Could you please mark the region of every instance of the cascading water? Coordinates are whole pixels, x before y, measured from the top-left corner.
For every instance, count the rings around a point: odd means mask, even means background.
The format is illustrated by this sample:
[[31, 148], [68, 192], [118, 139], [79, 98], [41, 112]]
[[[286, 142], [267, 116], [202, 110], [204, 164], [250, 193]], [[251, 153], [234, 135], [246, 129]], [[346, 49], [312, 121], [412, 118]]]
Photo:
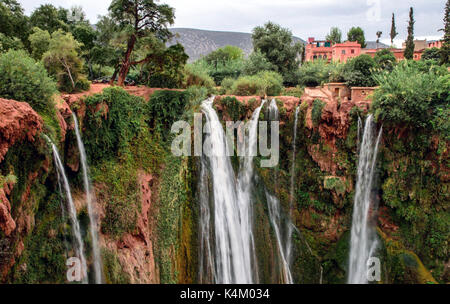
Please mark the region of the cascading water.
[[74, 241], [75, 252], [80, 261], [82, 280], [83, 283], [88, 283], [87, 271], [86, 260], [84, 254], [84, 247], [81, 235], [81, 231], [79, 223], [77, 216], [76, 209], [73, 200], [69, 183], [57, 148], [55, 144], [47, 137], [46, 137], [52, 148], [54, 159], [55, 164], [57, 171], [58, 182], [64, 189], [67, 201], [67, 207], [72, 226], [72, 231], [75, 242]]
[[292, 284], [293, 282], [292, 275], [290, 269], [290, 264], [292, 247], [291, 242], [291, 237], [293, 229], [292, 223], [288, 219], [286, 222], [286, 227], [284, 233], [283, 232], [280, 203], [278, 199], [266, 192], [266, 196], [268, 205], [270, 219], [274, 228], [280, 259], [280, 267], [282, 274], [283, 283], [288, 284]]
[[355, 193], [351, 235], [348, 284], [364, 284], [368, 283], [367, 274], [367, 264], [368, 260], [375, 252], [378, 242], [376, 232], [369, 217], [374, 206], [371, 195], [373, 187], [378, 148], [382, 132], [382, 127], [377, 137], [375, 137], [375, 125], [373, 121], [373, 115], [368, 115], [364, 128], [362, 140], [360, 147], [357, 174], [357, 179]]
[[200, 205], [200, 236], [199, 275], [199, 281], [201, 284], [214, 282], [214, 260], [212, 244], [210, 236], [212, 232], [210, 223], [211, 219], [209, 192], [209, 188], [207, 162], [206, 158], [202, 155], [198, 190]]
[[92, 241], [93, 258], [94, 278], [96, 284], [102, 284], [102, 264], [100, 252], [98, 243], [97, 224], [97, 217], [93, 208], [93, 198], [89, 176], [89, 167], [88, 167], [86, 154], [84, 146], [79, 129], [78, 121], [75, 113], [72, 113], [73, 118], [75, 125], [75, 132], [78, 146], [80, 154], [80, 160], [82, 169], [84, 186], [86, 197], [86, 201], [90, 224], [89, 228]]
[[[254, 283], [257, 279], [256, 256], [254, 247], [252, 209], [250, 198], [251, 180], [253, 173], [253, 157], [256, 153], [257, 125], [260, 111], [265, 101], [254, 112], [248, 128], [248, 135], [246, 155], [243, 160], [237, 180], [234, 174], [230, 159], [227, 155], [228, 148], [225, 133], [216, 112], [212, 107], [214, 98], [210, 98], [202, 103], [202, 110], [205, 115], [208, 126], [208, 138], [209, 146], [205, 143], [211, 173], [214, 205], [214, 232], [215, 240], [214, 253], [214, 283]], [[210, 228], [205, 224], [209, 217], [209, 203], [207, 197], [203, 197], [201, 205], [201, 229], [202, 233], [207, 233]], [[201, 242], [204, 251], [211, 250], [210, 240]], [[205, 265], [211, 264], [212, 258]]]

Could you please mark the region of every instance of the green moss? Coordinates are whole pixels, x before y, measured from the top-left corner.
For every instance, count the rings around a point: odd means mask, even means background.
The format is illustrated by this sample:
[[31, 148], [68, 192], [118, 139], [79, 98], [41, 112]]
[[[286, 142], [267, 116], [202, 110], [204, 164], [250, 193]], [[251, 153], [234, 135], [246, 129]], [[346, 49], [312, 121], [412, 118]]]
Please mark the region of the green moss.
[[312, 114], [311, 112], [313, 124], [316, 126], [318, 125], [321, 119], [323, 109], [326, 104], [322, 100], [318, 99], [315, 99], [313, 103]]
[[344, 195], [346, 190], [346, 185], [342, 180], [341, 178], [332, 176], [326, 176], [324, 180], [324, 188], [328, 190], [332, 190], [336, 192], [339, 195]]
[[121, 264], [115, 253], [111, 250], [104, 248], [103, 247], [102, 252], [103, 271], [105, 279], [105, 283], [110, 284], [130, 284], [130, 279], [128, 274], [124, 272]]

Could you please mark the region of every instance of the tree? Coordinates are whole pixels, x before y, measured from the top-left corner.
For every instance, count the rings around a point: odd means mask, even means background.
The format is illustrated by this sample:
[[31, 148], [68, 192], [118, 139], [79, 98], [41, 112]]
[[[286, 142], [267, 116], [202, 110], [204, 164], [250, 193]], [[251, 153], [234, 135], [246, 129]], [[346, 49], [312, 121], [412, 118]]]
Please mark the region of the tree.
[[[83, 65], [82, 60], [79, 58], [78, 53], [82, 45], [74, 39], [71, 33], [65, 33], [60, 29], [52, 34], [49, 46], [49, 50], [43, 55], [43, 62], [50, 74], [56, 76], [60, 89], [70, 92], [75, 91], [77, 82], [80, 78]], [[66, 84], [70, 80], [70, 85]]]
[[333, 44], [340, 43], [341, 43], [342, 37], [342, 33], [340, 29], [336, 27], [332, 27], [330, 30], [330, 33], [326, 36], [326, 40], [332, 42]]
[[445, 11], [444, 20], [444, 29], [442, 29], [444, 32], [444, 40], [443, 45], [441, 49], [441, 64], [449, 64], [450, 62], [450, 0], [447, 0]]
[[41, 29], [37, 27], [33, 27], [33, 32], [29, 37], [31, 52], [33, 59], [39, 61], [41, 60], [44, 53], [48, 51], [50, 43], [51, 37], [48, 31]]
[[347, 40], [350, 41], [357, 41], [361, 46], [361, 48], [365, 48], [366, 47], [364, 31], [359, 27], [352, 27], [349, 31], [347, 35]]
[[93, 73], [92, 70], [93, 49], [95, 45], [95, 41], [97, 36], [97, 32], [88, 24], [82, 23], [77, 23], [72, 30], [73, 35], [76, 40], [82, 43], [81, 49], [82, 55], [88, 65], [89, 69], [89, 73], [92, 78]]
[[373, 72], [376, 67], [375, 61], [370, 55], [364, 54], [349, 60], [345, 66], [344, 77], [348, 85], [353, 87], [370, 87], [375, 85], [373, 78]]
[[393, 12], [392, 15], [392, 19], [390, 35], [391, 41], [391, 45], [393, 45], [394, 41], [395, 38], [398, 34], [396, 30], [395, 18], [395, 14]]
[[16, 0], [0, 0], [0, 33], [4, 34], [4, 36], [11, 38], [15, 37], [19, 38], [25, 45], [28, 41], [27, 41], [29, 30], [28, 17], [24, 15], [23, 9], [20, 5]]
[[41, 62], [37, 62], [30, 57], [26, 51], [22, 50], [19, 51], [11, 50], [6, 53], [0, 55], [0, 97], [15, 100], [28, 102], [34, 110], [41, 112], [51, 112], [54, 107], [52, 96], [56, 91], [56, 86], [53, 80], [48, 76], [47, 72]]
[[421, 60], [436, 60], [438, 63], [441, 59], [441, 50], [435, 47], [432, 48], [426, 49], [425, 49], [421, 57]]
[[284, 77], [285, 83], [289, 83], [293, 82], [295, 77], [293, 75], [299, 66], [299, 56], [302, 51], [302, 43], [293, 43], [293, 36], [291, 31], [271, 22], [267, 22], [264, 26], [254, 28], [252, 34], [253, 44], [255, 52], [260, 51], [274, 67], [276, 72], [280, 73]]
[[414, 20], [413, 9], [412, 7], [410, 8], [409, 17], [408, 34], [406, 42], [406, 47], [404, 51], [404, 57], [407, 59], [413, 59], [415, 46], [414, 41], [414, 25], [415, 21]]
[[137, 0], [133, 1], [127, 0], [113, 0], [109, 8], [112, 18], [120, 24], [121, 29], [125, 31], [129, 35], [127, 43], [127, 47], [121, 63], [121, 67], [119, 72], [118, 85], [122, 87], [131, 66], [138, 64], [147, 62], [151, 59], [151, 55], [147, 56], [143, 59], [136, 61], [131, 61], [133, 51], [138, 40], [153, 34], [160, 40], [165, 41], [171, 36], [171, 32], [166, 28], [174, 23], [174, 9], [166, 4], [157, 5], [154, 0]]
[[260, 72], [265, 71], [275, 70], [276, 68], [272, 63], [268, 61], [266, 57], [258, 50], [250, 54], [249, 58], [245, 61], [243, 69], [243, 73], [246, 75], [254, 75]]
[[68, 31], [68, 25], [61, 19], [65, 15], [60, 13], [63, 11], [57, 9], [57, 8], [50, 4], [46, 4], [40, 6], [31, 14], [30, 21], [33, 26], [38, 27], [44, 30], [46, 30], [51, 34], [59, 29], [63, 29], [64, 31]]
[[210, 53], [204, 58], [207, 63], [216, 67], [219, 63], [223, 64], [229, 61], [241, 59], [243, 58], [243, 50], [237, 47], [228, 45], [222, 48], [220, 48]]
[[378, 47], [382, 33], [382, 31], [377, 31], [376, 35], [377, 37], [376, 44], [377, 42], [377, 50], [378, 48]]
[[375, 53], [374, 59], [378, 67], [384, 70], [392, 71], [396, 63], [396, 58], [394, 54], [389, 50], [391, 49], [381, 49]]

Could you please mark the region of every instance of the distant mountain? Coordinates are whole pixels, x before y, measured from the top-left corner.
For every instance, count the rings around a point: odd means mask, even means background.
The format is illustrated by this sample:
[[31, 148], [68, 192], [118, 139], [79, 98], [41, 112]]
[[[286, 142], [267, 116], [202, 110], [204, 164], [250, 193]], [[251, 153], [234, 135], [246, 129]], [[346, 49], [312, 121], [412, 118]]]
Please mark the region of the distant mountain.
[[[176, 36], [168, 43], [171, 45], [178, 42], [184, 46], [186, 52], [189, 56], [189, 63], [202, 57], [219, 48], [229, 45], [237, 46], [243, 50], [246, 56], [247, 56], [253, 51], [252, 38], [250, 33], [249, 33], [218, 31], [213, 31], [185, 28], [172, 28], [171, 31]], [[293, 41], [298, 42], [305, 43], [305, 41], [295, 36]]]

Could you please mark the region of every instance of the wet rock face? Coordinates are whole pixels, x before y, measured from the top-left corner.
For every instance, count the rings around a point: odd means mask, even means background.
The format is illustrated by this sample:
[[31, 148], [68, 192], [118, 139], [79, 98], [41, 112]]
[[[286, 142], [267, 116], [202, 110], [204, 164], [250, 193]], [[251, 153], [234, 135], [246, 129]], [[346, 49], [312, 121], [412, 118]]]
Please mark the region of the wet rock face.
[[34, 141], [36, 135], [41, 131], [43, 124], [42, 118], [34, 111], [28, 103], [24, 102], [19, 102], [12, 100], [0, 99], [0, 162], [2, 162], [9, 148], [17, 142], [26, 140], [30, 141]]

